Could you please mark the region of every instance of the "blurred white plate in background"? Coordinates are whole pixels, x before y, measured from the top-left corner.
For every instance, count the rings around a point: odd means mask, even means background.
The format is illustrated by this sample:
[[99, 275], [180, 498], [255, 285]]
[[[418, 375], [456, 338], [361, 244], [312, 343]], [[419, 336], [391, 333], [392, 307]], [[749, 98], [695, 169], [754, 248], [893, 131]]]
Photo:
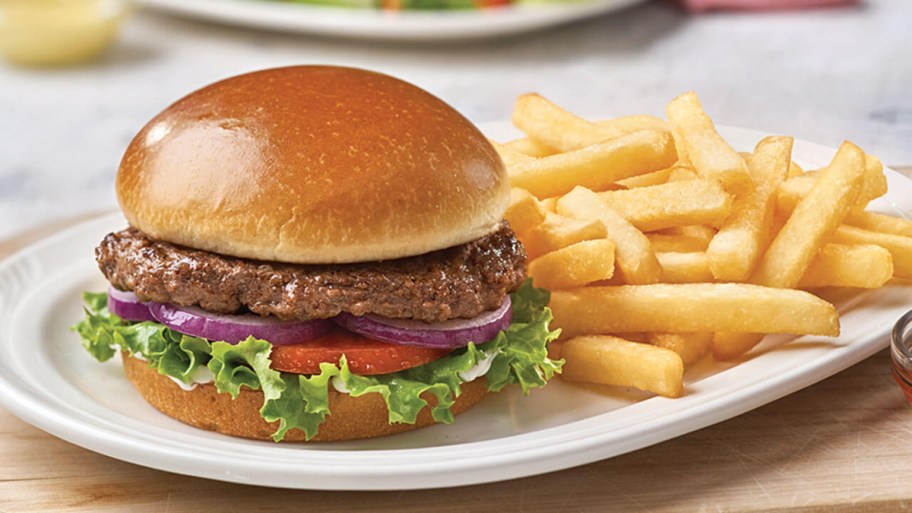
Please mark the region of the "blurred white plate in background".
[[454, 40], [506, 36], [554, 26], [621, 9], [645, 0], [575, 0], [565, 3], [553, 3], [533, 5], [523, 4], [483, 10], [389, 11], [355, 8], [345, 8], [267, 0], [140, 0], [142, 5], [193, 18], [266, 29], [358, 38], [407, 41], [430, 40]]

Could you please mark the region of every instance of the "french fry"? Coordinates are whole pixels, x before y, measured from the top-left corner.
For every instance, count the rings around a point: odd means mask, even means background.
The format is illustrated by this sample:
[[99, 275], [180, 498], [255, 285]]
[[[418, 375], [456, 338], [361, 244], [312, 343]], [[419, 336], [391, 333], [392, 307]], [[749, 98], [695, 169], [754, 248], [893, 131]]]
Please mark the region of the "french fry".
[[867, 205], [871, 201], [886, 194], [888, 190], [888, 185], [886, 177], [883, 170], [883, 165], [880, 159], [873, 155], [868, 154], [866, 157], [866, 169], [864, 183], [859, 196], [857, 208], [862, 211]]
[[540, 201], [541, 206], [547, 211], [545, 212], [555, 213], [557, 212], [556, 208], [558, 197], [549, 197], [551, 198], [546, 198]]
[[753, 154], [749, 160], [749, 169], [755, 184], [754, 190], [735, 198], [732, 205], [732, 212], [710, 243], [706, 253], [712, 274], [717, 279], [725, 281], [743, 281], [747, 280], [763, 253], [769, 240], [775, 213], [776, 191], [788, 171], [793, 140], [788, 137], [767, 137], [758, 143]]
[[[865, 155], [865, 170], [863, 182], [853, 209], [859, 211], [863, 210], [870, 202], [886, 193], [887, 189], [886, 177], [883, 172], [883, 166], [880, 160], [872, 155]], [[810, 192], [821, 171], [810, 171], [802, 175], [782, 182], [777, 193], [777, 207], [780, 211], [789, 213], [793, 211], [797, 203]]]
[[630, 133], [642, 130], [658, 130], [670, 132], [671, 127], [667, 122], [657, 117], [648, 115], [630, 115], [597, 121], [596, 124], [601, 128], [608, 128], [620, 131], [626, 133]]
[[764, 335], [756, 333], [744, 333], [718, 332], [714, 334], [712, 349], [713, 353], [713, 358], [718, 361], [727, 361], [736, 360], [749, 351], [762, 341]]
[[837, 335], [839, 318], [832, 304], [801, 289], [846, 290], [881, 287], [893, 278], [912, 280], [912, 220], [864, 211], [869, 202], [888, 191], [882, 162], [846, 141], [828, 165], [808, 172], [791, 159], [792, 138], [771, 136], [759, 142], [752, 153], [738, 153], [724, 141], [694, 93], [684, 94], [667, 104], [668, 122], [651, 116], [627, 116], [597, 121], [583, 119], [533, 93], [518, 98], [513, 121], [528, 137], [494, 145], [507, 165], [515, 188], [507, 216], [532, 258], [528, 270], [537, 285], [552, 289], [553, 327], [563, 328], [562, 338], [549, 349], [554, 357], [567, 357], [567, 379], [633, 386], [670, 395], [680, 394], [680, 373], [710, 349], [717, 360], [738, 359], [770, 333]]
[[711, 119], [704, 111], [696, 94], [692, 92], [677, 97], [667, 105], [666, 112], [676, 138], [679, 136], [687, 159], [701, 177], [720, 181], [727, 190], [735, 194], [742, 194], [753, 189], [753, 184], [744, 160], [717, 132]]
[[705, 252], [657, 252], [656, 255], [663, 269], [663, 283], [699, 283], [716, 281], [710, 270], [709, 261]]
[[782, 212], [787, 213], [791, 213], [799, 201], [811, 191], [816, 178], [816, 173], [811, 172], [796, 177], [790, 178], [782, 182], [777, 192], [777, 209]]
[[874, 212], [862, 211], [852, 211], [845, 218], [845, 224], [859, 228], [872, 231], [908, 237], [912, 237], [912, 220], [905, 219]]
[[516, 102], [512, 118], [514, 125], [524, 132], [532, 139], [546, 146], [564, 152], [575, 150], [624, 135], [625, 131], [612, 127], [603, 127], [572, 114], [566, 111], [538, 94], [531, 93], [521, 95]]
[[666, 397], [679, 397], [683, 391], [683, 377], [684, 365], [680, 356], [671, 350], [647, 344], [633, 342], [610, 336], [587, 336], [570, 339], [562, 344], [561, 354], [565, 361], [562, 371], [562, 377], [569, 381], [577, 381], [630, 387], [653, 392]]
[[894, 276], [906, 279], [912, 279], [912, 237], [908, 237], [871, 231], [851, 226], [840, 226], [833, 235], [832, 242], [847, 244], [873, 244], [881, 246], [890, 252], [893, 260]]
[[691, 166], [682, 164], [679, 162], [672, 167], [667, 182], [674, 182], [692, 180], [699, 178], [695, 170]]
[[554, 340], [549, 343], [547, 348], [548, 352], [548, 358], [554, 360], [558, 360], [562, 358], [561, 352], [563, 341], [559, 339], [558, 340]]
[[576, 219], [551, 213], [547, 213], [544, 221], [522, 235], [521, 240], [530, 259], [535, 258], [582, 241], [605, 238], [607, 234], [605, 227], [599, 220], [591, 219]]
[[746, 284], [715, 283], [711, 284], [675, 284], [631, 285], [611, 287], [588, 287], [552, 292], [550, 306], [554, 316], [554, 326], [564, 330], [563, 335], [569, 337], [586, 334], [640, 332], [707, 332], [726, 331], [744, 333], [785, 333], [836, 336], [839, 332], [839, 320], [835, 308], [830, 304], [805, 291], [772, 288]]
[[511, 191], [510, 203], [504, 215], [504, 217], [509, 223], [514, 232], [521, 233], [525, 232], [540, 224], [545, 220], [547, 212], [541, 205], [539, 201], [526, 190], [513, 187]]
[[676, 253], [703, 252], [707, 249], [708, 241], [698, 237], [679, 235], [672, 235], [659, 232], [645, 234], [652, 245], [653, 249], [656, 253]]
[[[857, 199], [863, 183], [865, 171], [865, 154], [855, 145], [845, 141], [829, 165], [822, 170], [813, 187], [798, 203], [793, 212], [770, 245], [750, 280], [753, 283], [772, 287], [789, 288], [797, 287], [815, 255], [828, 237], [835, 231]], [[736, 359], [759, 343], [764, 336], [760, 333], [717, 333], [714, 339], [713, 352], [715, 358], [721, 360]], [[721, 332], [738, 330], [716, 330]]]
[[509, 141], [501, 145], [513, 152], [528, 155], [528, 156], [538, 158], [555, 154], [558, 151], [530, 138], [526, 137]]
[[500, 157], [507, 169], [508, 173], [512, 167], [519, 163], [524, 162], [534, 161], [535, 158], [520, 152], [515, 151], [504, 145], [492, 140], [488, 140], [498, 153]]
[[689, 237], [700, 240], [706, 247], [717, 232], [717, 230], [709, 226], [703, 225], [685, 225], [683, 226], [679, 226], [671, 227], [654, 232], [660, 234], [671, 235], [685, 237]]
[[701, 252], [706, 251], [710, 242], [717, 232], [711, 227], [703, 225], [690, 225], [688, 226], [677, 226], [646, 234], [648, 238], [653, 245], [653, 250], [657, 252]]
[[540, 158], [532, 161], [516, 163], [510, 170], [512, 185], [526, 189], [539, 198], [555, 196], [566, 193], [579, 185], [595, 190], [605, 190], [618, 180], [663, 169], [674, 163], [676, 157], [669, 135], [659, 131], [640, 131], [576, 150]]
[[826, 239], [832, 235], [856, 200], [865, 174], [864, 153], [855, 145], [845, 141], [832, 161], [818, 177], [812, 190], [799, 202], [791, 216], [771, 244], [759, 264], [757, 270], [751, 278], [752, 283], [774, 287], [789, 288], [796, 287], [814, 256]]
[[693, 237], [703, 240], [707, 245], [718, 231], [710, 226], [700, 225], [686, 225], [667, 228], [658, 232], [666, 234]]
[[716, 181], [700, 179], [670, 183], [627, 190], [603, 192], [598, 195], [602, 201], [618, 214], [642, 231], [652, 231], [675, 226], [723, 223], [730, 213], [732, 202], [731, 196]]
[[577, 187], [557, 202], [557, 210], [562, 215], [579, 219], [598, 219], [606, 229], [609, 239], [613, 241], [616, 247], [615, 259], [626, 283], [642, 284], [655, 283], [661, 279], [662, 269], [646, 236], [607, 206], [596, 193], [582, 187]]
[[644, 344], [648, 343], [648, 333], [626, 333], [619, 335], [610, 334], [607, 336], [612, 336], [623, 339], [628, 341], [633, 342]]
[[800, 288], [824, 287], [878, 288], [886, 284], [893, 276], [894, 270], [891, 252], [880, 246], [871, 244], [850, 245], [830, 243], [821, 248], [799, 283]]
[[538, 257], [529, 263], [529, 274], [532, 278], [535, 286], [547, 289], [571, 288], [602, 280], [611, 279], [614, 273], [615, 261], [615, 247], [612, 241], [605, 239], [598, 239], [579, 242]]
[[683, 365], [687, 367], [699, 360], [711, 348], [713, 339], [713, 333], [649, 333], [647, 336], [647, 343], [673, 351], [681, 357]]
[[666, 168], [657, 171], [627, 178], [618, 181], [616, 184], [628, 189], [662, 184], [668, 181], [668, 178], [673, 168]]

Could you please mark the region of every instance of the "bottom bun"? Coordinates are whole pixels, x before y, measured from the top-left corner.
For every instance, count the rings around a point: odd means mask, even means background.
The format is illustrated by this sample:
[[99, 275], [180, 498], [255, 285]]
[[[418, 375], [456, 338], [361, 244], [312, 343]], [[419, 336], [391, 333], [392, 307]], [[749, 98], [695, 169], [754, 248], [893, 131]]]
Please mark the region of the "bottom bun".
[[[243, 388], [235, 400], [227, 393], [218, 393], [214, 384], [203, 384], [187, 392], [171, 379], [150, 368], [145, 361], [123, 354], [123, 362], [126, 375], [147, 402], [163, 413], [189, 425], [234, 436], [262, 440], [272, 440], [272, 435], [278, 427], [278, 422], [268, 423], [261, 417], [259, 411], [263, 403], [263, 392]], [[419, 414], [415, 424], [389, 423], [387, 406], [381, 395], [373, 393], [354, 397], [329, 388], [329, 405], [331, 413], [320, 426], [318, 434], [310, 441], [337, 441], [376, 437], [399, 433], [430, 425], [435, 423], [427, 406]], [[479, 402], [488, 392], [485, 379], [477, 379], [461, 386], [462, 392], [451, 408], [453, 414], [459, 414]], [[284, 441], [305, 442], [305, 433], [295, 428], [285, 435]], [[422, 397], [431, 405], [436, 404], [436, 397], [426, 392]]]

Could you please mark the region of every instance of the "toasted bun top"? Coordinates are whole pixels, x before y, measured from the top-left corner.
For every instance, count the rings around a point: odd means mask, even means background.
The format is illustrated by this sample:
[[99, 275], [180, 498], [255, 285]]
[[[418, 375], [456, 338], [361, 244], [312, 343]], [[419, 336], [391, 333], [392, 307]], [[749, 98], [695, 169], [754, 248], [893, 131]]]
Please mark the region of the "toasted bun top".
[[297, 66], [256, 72], [223, 80], [185, 96], [149, 122], [130, 144], [121, 163], [116, 182], [118, 198], [129, 223], [154, 238], [231, 256], [296, 263], [341, 263], [392, 259], [420, 254], [468, 242], [494, 230], [503, 216], [509, 197], [508, 177], [495, 150], [472, 124], [444, 102], [411, 84], [377, 73], [341, 67]]

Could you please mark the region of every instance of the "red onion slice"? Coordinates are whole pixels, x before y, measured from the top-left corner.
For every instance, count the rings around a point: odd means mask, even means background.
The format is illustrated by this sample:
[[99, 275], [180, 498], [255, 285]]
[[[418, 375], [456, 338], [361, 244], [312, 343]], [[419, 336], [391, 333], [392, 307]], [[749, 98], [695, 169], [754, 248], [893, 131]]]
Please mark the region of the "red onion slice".
[[114, 287], [109, 287], [107, 305], [110, 312], [127, 321], [150, 321], [154, 320], [147, 303], [142, 302], [133, 292], [116, 290]]
[[480, 344], [491, 340], [501, 331], [507, 328], [512, 321], [512, 311], [510, 299], [508, 295], [501, 306], [496, 310], [486, 312], [471, 319], [454, 319], [438, 323], [428, 323], [412, 320], [390, 319], [372, 315], [358, 316], [343, 312], [332, 320], [348, 330], [376, 340], [406, 345], [439, 348], [453, 348], [464, 347], [470, 342]]
[[245, 340], [250, 336], [268, 341], [274, 345], [288, 345], [300, 343], [317, 338], [329, 332], [334, 324], [330, 319], [321, 319], [306, 321], [282, 321], [273, 317], [265, 317], [254, 314], [238, 315], [227, 315], [210, 313], [198, 308], [190, 307], [179, 307], [174, 305], [159, 303], [149, 303], [149, 308], [155, 320], [175, 331], [213, 341], [223, 341], [234, 344]]

